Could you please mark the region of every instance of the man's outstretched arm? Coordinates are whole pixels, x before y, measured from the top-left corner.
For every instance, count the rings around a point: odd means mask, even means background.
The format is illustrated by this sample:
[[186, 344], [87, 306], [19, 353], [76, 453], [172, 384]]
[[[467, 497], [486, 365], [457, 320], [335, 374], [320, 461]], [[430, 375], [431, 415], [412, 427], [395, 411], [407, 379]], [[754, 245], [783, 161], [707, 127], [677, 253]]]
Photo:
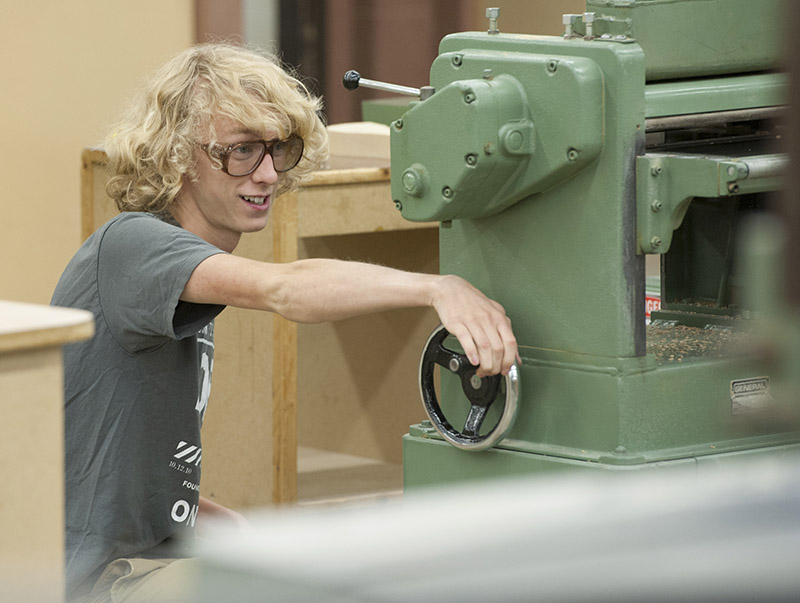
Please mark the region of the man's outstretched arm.
[[479, 368], [479, 376], [507, 372], [518, 357], [517, 344], [508, 318], [502, 306], [459, 277], [413, 273], [370, 264], [329, 259], [311, 259], [282, 264], [266, 263], [226, 254], [217, 254], [206, 259], [196, 268], [185, 287], [181, 299], [191, 302], [220, 304], [275, 312], [292, 321], [308, 323], [332, 321], [370, 313], [407, 307], [434, 307], [445, 329], [457, 337], [470, 361]]

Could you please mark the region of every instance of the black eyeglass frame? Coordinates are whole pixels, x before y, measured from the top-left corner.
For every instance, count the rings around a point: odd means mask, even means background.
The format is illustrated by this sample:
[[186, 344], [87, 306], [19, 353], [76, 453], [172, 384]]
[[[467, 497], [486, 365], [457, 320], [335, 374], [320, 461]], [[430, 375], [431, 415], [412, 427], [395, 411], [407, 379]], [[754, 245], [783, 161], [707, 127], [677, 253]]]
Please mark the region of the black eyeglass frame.
[[[296, 167], [302, 158], [304, 150], [304, 140], [299, 136], [293, 135], [286, 139], [275, 139], [267, 141], [263, 140], [249, 140], [231, 144], [227, 146], [205, 144], [202, 147], [210, 157], [221, 161], [221, 168], [223, 172], [233, 177], [240, 177], [250, 175], [258, 169], [266, 156], [269, 155], [273, 158], [273, 165], [277, 173], [285, 173]], [[251, 145], [254, 144], [260, 144], [262, 149], [260, 156], [251, 169], [245, 173], [237, 174], [230, 173], [228, 166], [231, 154], [239, 147], [243, 145]], [[278, 169], [274, 161], [273, 150], [276, 145], [280, 143], [293, 143], [298, 140], [300, 146], [296, 161], [289, 167], [282, 169]]]

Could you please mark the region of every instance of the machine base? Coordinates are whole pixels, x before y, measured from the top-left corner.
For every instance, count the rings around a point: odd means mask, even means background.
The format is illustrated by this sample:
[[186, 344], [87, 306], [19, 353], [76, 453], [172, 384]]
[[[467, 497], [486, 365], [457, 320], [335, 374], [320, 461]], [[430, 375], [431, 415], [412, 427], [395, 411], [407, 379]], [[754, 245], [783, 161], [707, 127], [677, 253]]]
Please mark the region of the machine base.
[[476, 481], [515, 476], [545, 475], [565, 471], [595, 473], [605, 471], [614, 473], [622, 471], [649, 471], [660, 469], [696, 467], [698, 471], [708, 469], [754, 457], [770, 457], [782, 460], [800, 454], [800, 442], [764, 446], [642, 462], [612, 462], [607, 458], [579, 459], [519, 450], [508, 447], [498, 447], [478, 453], [467, 452], [455, 448], [437, 437], [420, 436], [407, 434], [403, 441], [403, 458], [404, 490], [462, 482]]

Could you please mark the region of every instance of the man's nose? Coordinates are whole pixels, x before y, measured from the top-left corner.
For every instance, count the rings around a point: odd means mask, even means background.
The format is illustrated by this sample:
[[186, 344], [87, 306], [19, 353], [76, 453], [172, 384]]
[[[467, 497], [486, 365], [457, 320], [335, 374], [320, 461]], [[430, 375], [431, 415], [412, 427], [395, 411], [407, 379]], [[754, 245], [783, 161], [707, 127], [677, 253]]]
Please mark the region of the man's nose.
[[256, 182], [261, 182], [271, 184], [277, 183], [278, 177], [278, 173], [276, 172], [271, 154], [267, 153], [265, 155], [257, 169], [251, 174], [251, 178]]

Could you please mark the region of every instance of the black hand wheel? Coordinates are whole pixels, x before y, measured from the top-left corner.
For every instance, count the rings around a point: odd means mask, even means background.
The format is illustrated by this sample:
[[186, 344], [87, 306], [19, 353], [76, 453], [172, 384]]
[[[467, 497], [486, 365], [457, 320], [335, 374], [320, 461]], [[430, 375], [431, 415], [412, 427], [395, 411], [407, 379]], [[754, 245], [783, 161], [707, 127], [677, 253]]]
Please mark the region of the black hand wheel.
[[[443, 343], [450, 333], [441, 325], [430, 335], [423, 352], [420, 365], [420, 390], [425, 410], [434, 427], [443, 438], [457, 448], [472, 451], [484, 450], [500, 442], [507, 434], [515, 419], [520, 389], [519, 368], [515, 363], [507, 376], [497, 375], [481, 378], [477, 377], [475, 368], [468, 360], [465, 355], [446, 348]], [[463, 430], [459, 431], [453, 427], [444, 415], [437, 398], [434, 383], [434, 370], [436, 365], [455, 374], [460, 378], [462, 389], [470, 404], [470, 408]], [[485, 435], [479, 434], [490, 407], [505, 389], [505, 402], [501, 416], [496, 425]]]

